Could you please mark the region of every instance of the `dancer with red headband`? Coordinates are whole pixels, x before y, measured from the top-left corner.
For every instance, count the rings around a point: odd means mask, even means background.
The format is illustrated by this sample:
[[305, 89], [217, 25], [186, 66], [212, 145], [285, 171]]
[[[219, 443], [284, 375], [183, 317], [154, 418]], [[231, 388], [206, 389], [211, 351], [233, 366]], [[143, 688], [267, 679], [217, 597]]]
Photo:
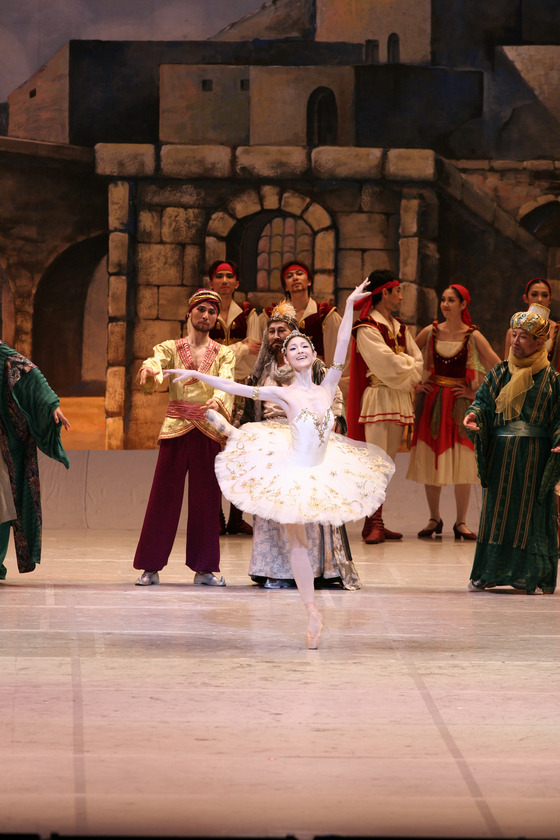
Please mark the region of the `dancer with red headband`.
[[463, 426], [463, 417], [487, 371], [500, 360], [487, 341], [473, 324], [468, 308], [471, 298], [467, 289], [459, 284], [451, 284], [442, 294], [440, 304], [444, 322], [435, 321], [419, 333], [416, 340], [424, 355], [424, 381], [414, 387], [417, 394], [415, 427], [407, 478], [424, 484], [430, 515], [427, 526], [418, 533], [419, 539], [442, 535], [443, 524], [440, 514], [441, 487], [451, 484], [455, 487], [456, 519], [453, 529], [455, 539], [476, 540], [476, 536], [465, 524], [472, 483], [478, 481], [473, 446]]
[[[552, 303], [552, 290], [550, 282], [546, 278], [537, 277], [530, 279], [526, 286], [522, 298], [527, 307], [533, 304], [538, 304], [547, 308], [550, 310]], [[560, 370], [560, 323], [549, 318], [549, 334], [545, 344], [549, 362], [556, 370]], [[511, 328], [509, 328], [506, 335], [504, 355], [504, 359], [508, 359], [511, 346], [512, 334]]]
[[[401, 441], [404, 427], [414, 422], [411, 389], [420, 382], [422, 374], [422, 355], [404, 323], [397, 318], [402, 300], [400, 281], [391, 270], [375, 270], [369, 275], [366, 289], [370, 293], [365, 301], [358, 304], [360, 315], [353, 328], [353, 335], [348, 408], [348, 434], [352, 438], [365, 440], [380, 447], [394, 460]], [[402, 539], [402, 533], [392, 531], [384, 526], [381, 507], [373, 515], [366, 518], [362, 531], [362, 537], [367, 544], [381, 543], [388, 539]]]
[[[210, 338], [227, 347], [233, 352], [235, 359], [234, 379], [238, 382], [245, 382], [251, 372], [261, 345], [261, 329], [259, 325], [259, 316], [250, 302], [246, 300], [239, 305], [234, 299], [234, 293], [239, 287], [239, 270], [235, 261], [217, 260], [210, 267], [208, 271], [210, 287], [220, 295], [221, 307], [215, 326], [210, 332]], [[252, 535], [252, 528], [242, 517], [242, 511], [231, 504], [227, 524], [221, 507], [220, 510], [220, 535]], [[244, 398], [235, 398], [231, 424], [238, 426], [244, 410]]]
[[[311, 297], [313, 274], [308, 265], [303, 260], [295, 259], [284, 263], [281, 269], [281, 281], [286, 297], [294, 307], [299, 329], [311, 338], [319, 358], [329, 367], [332, 362], [336, 345], [339, 327], [342, 319], [334, 306], [326, 301], [318, 302]], [[349, 366], [345, 365], [340, 382], [340, 388], [346, 400], [348, 390]], [[260, 315], [263, 333], [275, 304]]]

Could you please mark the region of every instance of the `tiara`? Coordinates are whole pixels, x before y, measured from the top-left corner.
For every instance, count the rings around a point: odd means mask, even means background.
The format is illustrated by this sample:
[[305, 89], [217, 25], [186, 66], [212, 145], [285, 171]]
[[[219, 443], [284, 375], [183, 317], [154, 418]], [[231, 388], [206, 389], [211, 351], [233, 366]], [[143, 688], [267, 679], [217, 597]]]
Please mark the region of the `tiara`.
[[299, 331], [299, 330], [293, 330], [286, 338], [283, 343], [282, 348], [282, 353], [286, 356], [286, 351], [287, 345], [291, 339], [298, 336], [303, 338], [307, 340], [311, 346], [312, 349], [315, 353], [315, 348], [311, 339], [309, 336]]

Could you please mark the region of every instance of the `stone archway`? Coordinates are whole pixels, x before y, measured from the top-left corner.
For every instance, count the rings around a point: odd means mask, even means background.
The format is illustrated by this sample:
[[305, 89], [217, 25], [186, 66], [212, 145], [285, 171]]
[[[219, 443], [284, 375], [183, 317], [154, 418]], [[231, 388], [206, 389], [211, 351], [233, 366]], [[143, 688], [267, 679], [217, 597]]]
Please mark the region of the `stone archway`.
[[[258, 227], [258, 222], [261, 218], [264, 224], [276, 216], [290, 216], [305, 223], [312, 232], [312, 257], [314, 276], [314, 294], [322, 299], [336, 297], [335, 276], [336, 254], [336, 231], [333, 218], [324, 207], [302, 193], [275, 185], [267, 184], [260, 187], [244, 190], [232, 197], [225, 207], [213, 214], [208, 223], [205, 240], [206, 264], [210, 264], [217, 259], [238, 259], [243, 247], [243, 237], [249, 235], [255, 240], [254, 232]], [[259, 291], [253, 280], [250, 296], [255, 305], [266, 306], [279, 295], [271, 290]]]
[[[106, 268], [107, 236], [102, 235], [73, 244], [57, 256], [46, 269], [38, 285], [34, 300], [33, 315], [33, 359], [59, 396], [102, 396], [105, 392], [107, 310], [107, 273]], [[99, 359], [99, 347], [104, 353], [104, 358]], [[98, 348], [98, 352], [92, 352], [92, 348]], [[94, 314], [88, 317], [89, 310]]]

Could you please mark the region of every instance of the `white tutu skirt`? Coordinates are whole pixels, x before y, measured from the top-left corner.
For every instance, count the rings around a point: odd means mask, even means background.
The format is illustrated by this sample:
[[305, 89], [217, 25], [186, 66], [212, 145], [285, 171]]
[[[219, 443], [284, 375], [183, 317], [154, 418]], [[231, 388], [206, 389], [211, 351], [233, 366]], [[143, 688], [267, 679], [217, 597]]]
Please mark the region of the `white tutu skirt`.
[[313, 467], [298, 462], [309, 460], [309, 452], [299, 453], [292, 448], [292, 435], [288, 424], [279, 420], [242, 425], [228, 440], [225, 449], [216, 457], [215, 470], [223, 495], [238, 508], [252, 514], [286, 524], [312, 522], [337, 526], [372, 514], [384, 502], [387, 485], [395, 469], [393, 461], [379, 447], [350, 440], [332, 432], [318, 456], [323, 459]]

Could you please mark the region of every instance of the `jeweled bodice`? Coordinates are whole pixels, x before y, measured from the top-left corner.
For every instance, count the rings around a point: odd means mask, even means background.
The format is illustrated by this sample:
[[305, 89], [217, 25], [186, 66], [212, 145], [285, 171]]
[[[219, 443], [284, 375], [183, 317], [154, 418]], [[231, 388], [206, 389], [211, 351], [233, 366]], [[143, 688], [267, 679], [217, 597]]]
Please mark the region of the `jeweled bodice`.
[[323, 461], [329, 437], [334, 427], [335, 421], [332, 409], [328, 408], [324, 415], [320, 416], [310, 409], [303, 408], [290, 423], [291, 437], [291, 445], [290, 449], [295, 462], [302, 466], [315, 466]]

